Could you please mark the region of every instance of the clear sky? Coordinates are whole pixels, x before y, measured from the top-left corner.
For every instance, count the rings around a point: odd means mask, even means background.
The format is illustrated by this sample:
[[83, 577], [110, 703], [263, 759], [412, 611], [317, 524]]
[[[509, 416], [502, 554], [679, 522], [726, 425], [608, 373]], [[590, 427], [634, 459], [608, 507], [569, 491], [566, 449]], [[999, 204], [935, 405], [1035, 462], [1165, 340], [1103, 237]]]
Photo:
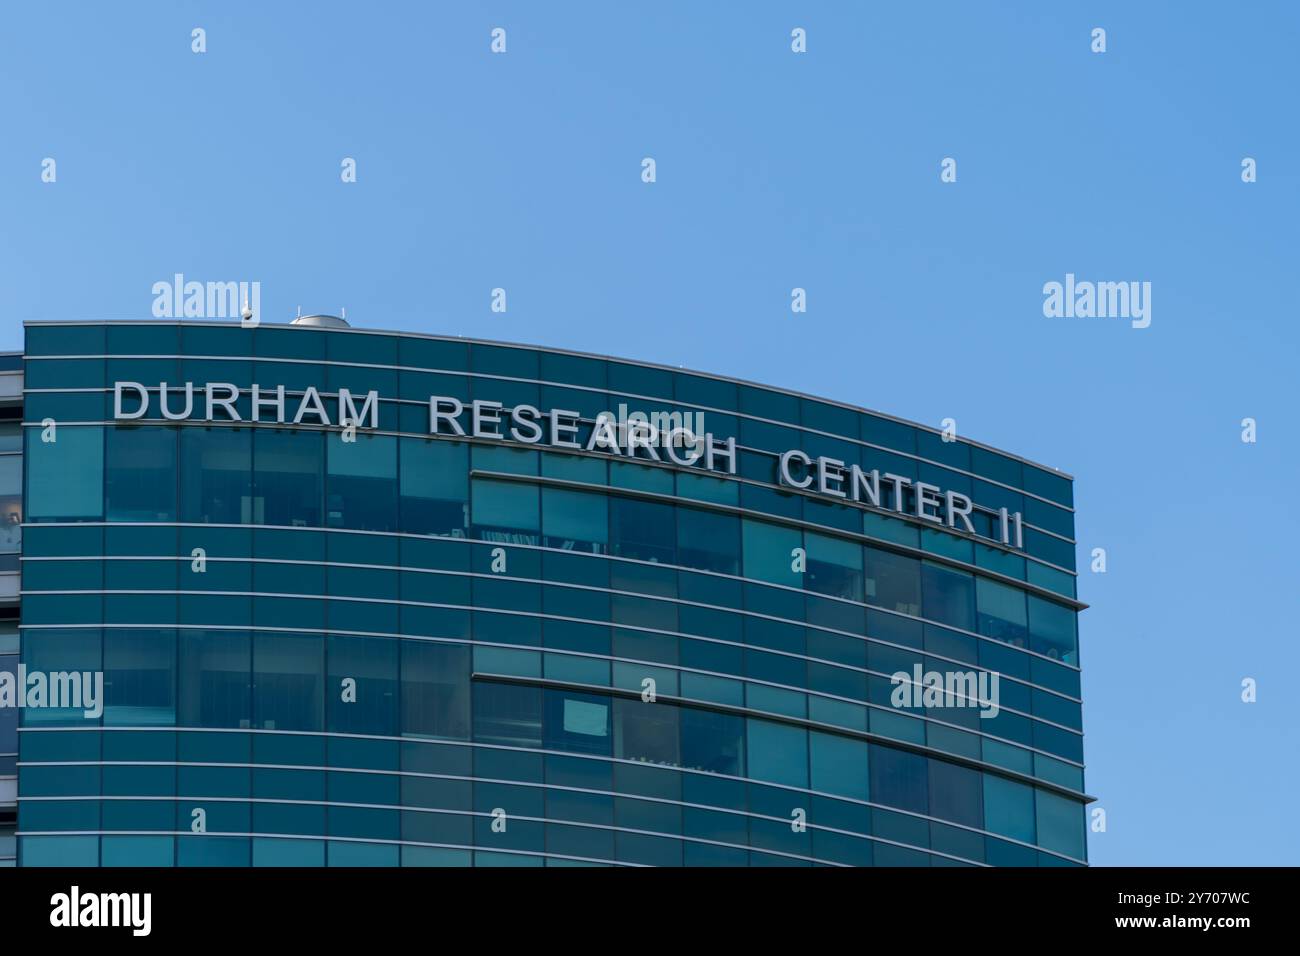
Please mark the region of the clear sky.
[[[155, 281], [260, 281], [263, 320], [345, 308], [354, 326], [461, 334], [593, 351], [722, 373], [836, 398], [934, 425], [954, 417], [960, 433], [1075, 474], [1079, 557], [1088, 790], [1107, 811], [1107, 832], [1090, 834], [1094, 864], [1296, 863], [1300, 853], [1300, 749], [1297, 556], [1297, 306], [1300, 8], [1290, 3], [614, 3], [168, 2], [6, 4], [0, 22], [0, 348], [20, 349], [22, 319], [149, 318]], [[1124, 318], [1045, 318], [1043, 286], [1070, 273], [1082, 280], [1151, 282], [1151, 326], [1137, 330]], [[1107, 549], [1107, 573], [1086, 571], [1095, 547]], [[807, 313], [791, 313], [791, 288], [807, 289]], [[507, 313], [489, 311], [492, 288], [507, 289]], [[492, 28], [506, 29], [506, 54], [489, 52]], [[1258, 703], [1240, 701], [1245, 677], [1258, 681]], [[939, 181], [944, 157], [957, 160], [957, 182]], [[1256, 159], [1258, 182], [1242, 183], [1242, 158]], [[1091, 53], [1093, 27], [1106, 28], [1106, 53]], [[807, 53], [791, 52], [793, 28], [807, 30]], [[191, 52], [193, 28], [206, 29], [207, 53]], [[642, 158], [656, 160], [657, 182], [641, 182]], [[356, 160], [357, 182], [340, 181], [343, 158]], [[1245, 417], [1257, 420], [1257, 442], [1241, 441]], [[44, 158], [55, 159], [56, 182], [41, 182]]]

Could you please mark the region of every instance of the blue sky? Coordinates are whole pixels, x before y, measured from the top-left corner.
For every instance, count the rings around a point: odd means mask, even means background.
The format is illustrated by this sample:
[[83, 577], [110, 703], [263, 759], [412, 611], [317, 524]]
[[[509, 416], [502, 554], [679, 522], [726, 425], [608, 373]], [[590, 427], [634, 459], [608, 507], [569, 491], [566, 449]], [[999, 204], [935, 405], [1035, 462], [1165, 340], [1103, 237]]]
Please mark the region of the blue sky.
[[[1080, 548], [1087, 785], [1108, 813], [1108, 830], [1089, 839], [1094, 864], [1295, 864], [1298, 712], [1285, 702], [1300, 666], [1297, 644], [1297, 264], [1300, 139], [1294, 119], [1300, 15], [1294, 4], [1038, 3], [196, 3], [170, 2], [11, 4], [0, 19], [0, 348], [21, 348], [21, 319], [148, 318], [154, 283], [180, 272], [193, 280], [259, 280], [264, 321], [345, 308], [354, 325], [480, 336], [628, 356], [788, 386], [932, 424], [954, 417], [960, 433], [1075, 474]], [[1042, 286], [1065, 278], [1152, 283], [1151, 327], [1134, 330], [1125, 319], [1044, 318]], [[1107, 549], [1107, 574], [1086, 573], [1092, 548]], [[790, 289], [807, 289], [808, 313], [791, 314]], [[491, 55], [489, 32], [506, 28], [507, 54]], [[1240, 702], [1242, 678], [1259, 681], [1258, 703]], [[491, 288], [507, 289], [508, 312], [489, 311]], [[808, 53], [790, 52], [792, 28], [807, 29]], [[942, 158], [957, 159], [957, 183], [940, 183]], [[1241, 442], [1241, 419], [1258, 420], [1258, 442]], [[342, 158], [357, 160], [357, 183], [340, 182]], [[191, 53], [192, 28], [207, 30], [207, 53]], [[1107, 52], [1090, 52], [1090, 31], [1106, 28]], [[1258, 182], [1240, 181], [1245, 156], [1257, 159]], [[41, 183], [43, 158], [57, 160], [57, 183]], [[639, 178], [645, 156], [657, 160], [657, 183]]]

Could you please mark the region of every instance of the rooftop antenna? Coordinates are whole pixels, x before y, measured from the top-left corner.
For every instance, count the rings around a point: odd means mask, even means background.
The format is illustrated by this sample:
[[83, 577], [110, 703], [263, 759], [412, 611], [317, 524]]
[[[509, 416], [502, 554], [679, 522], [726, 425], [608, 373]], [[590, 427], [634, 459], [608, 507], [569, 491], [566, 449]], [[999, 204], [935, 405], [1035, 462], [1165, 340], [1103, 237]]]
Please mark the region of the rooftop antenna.
[[341, 308], [340, 315], [341, 318], [346, 319], [346, 311], [345, 307]]

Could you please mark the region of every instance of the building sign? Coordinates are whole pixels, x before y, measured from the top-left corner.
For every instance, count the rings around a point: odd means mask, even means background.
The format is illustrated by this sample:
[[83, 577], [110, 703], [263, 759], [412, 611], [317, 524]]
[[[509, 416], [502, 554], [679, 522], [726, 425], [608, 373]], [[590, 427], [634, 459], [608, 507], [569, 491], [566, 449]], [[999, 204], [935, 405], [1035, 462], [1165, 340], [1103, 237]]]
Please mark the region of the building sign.
[[[580, 412], [560, 409], [542, 410], [524, 403], [508, 407], [497, 401], [477, 400], [467, 403], [451, 396], [429, 397], [429, 435], [510, 441], [702, 468], [728, 475], [738, 474], [736, 438], [717, 439], [711, 432], [700, 434], [685, 423], [691, 416], [662, 412], [599, 415], [585, 441], [580, 436], [582, 421]], [[284, 385], [269, 388], [253, 385], [249, 390], [249, 417], [242, 417], [236, 406], [242, 390], [230, 383], [168, 385], [164, 382], [154, 389], [125, 380], [114, 385], [114, 420], [145, 419], [155, 396], [162, 419], [318, 425], [378, 429], [379, 398], [375, 389], [359, 396], [344, 388], [337, 389], [337, 421], [332, 420], [320, 390], [310, 386], [290, 401]], [[945, 528], [978, 535], [970, 516], [975, 506], [968, 495], [914, 479], [792, 449], [778, 455], [776, 480], [780, 485], [820, 496], [891, 511]], [[998, 510], [994, 541], [1023, 550], [1022, 513]]]

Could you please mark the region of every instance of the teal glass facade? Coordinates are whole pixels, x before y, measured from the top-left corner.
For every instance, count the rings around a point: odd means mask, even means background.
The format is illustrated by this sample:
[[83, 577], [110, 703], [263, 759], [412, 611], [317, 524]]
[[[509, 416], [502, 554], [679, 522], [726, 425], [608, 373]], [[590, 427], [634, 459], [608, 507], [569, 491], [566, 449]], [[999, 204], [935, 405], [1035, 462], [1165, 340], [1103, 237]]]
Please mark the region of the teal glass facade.
[[[25, 356], [21, 656], [28, 670], [103, 672], [103, 714], [91, 719], [71, 710], [25, 709], [19, 734], [18, 851], [20, 865], [1079, 865], [1087, 861], [1071, 480], [1026, 461], [884, 416], [757, 385], [612, 359], [446, 338], [358, 330], [154, 322], [28, 324]], [[633, 456], [430, 431], [430, 396], [577, 412], [576, 443], [584, 447], [600, 413], [627, 409], [694, 421], [735, 443], [735, 474]], [[974, 532], [779, 484], [777, 455], [790, 448], [968, 495]], [[997, 672], [1001, 694], [995, 718], [958, 706], [895, 706], [891, 674], [924, 670]], [[158, 383], [231, 383], [240, 420], [163, 419]], [[307, 389], [318, 389], [330, 424], [252, 423], [253, 395], [284, 385], [289, 418]], [[379, 395], [376, 428], [340, 429], [339, 389]], [[114, 383], [140, 382], [153, 391], [144, 417], [115, 421]], [[998, 543], [1001, 508], [1023, 516], [1023, 547]]]

